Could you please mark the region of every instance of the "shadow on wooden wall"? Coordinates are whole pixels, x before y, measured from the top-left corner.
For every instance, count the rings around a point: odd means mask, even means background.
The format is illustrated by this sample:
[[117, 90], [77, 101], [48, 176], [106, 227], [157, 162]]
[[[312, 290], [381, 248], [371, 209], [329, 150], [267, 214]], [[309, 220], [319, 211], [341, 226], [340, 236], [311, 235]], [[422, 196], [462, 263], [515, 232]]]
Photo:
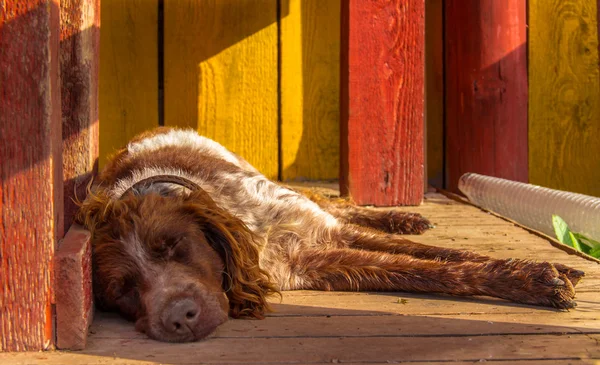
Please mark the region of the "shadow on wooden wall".
[[217, 141], [244, 157], [266, 175], [277, 179], [278, 171], [278, 32], [277, 17], [278, 9], [276, 0], [257, 0], [239, 1], [235, 0], [201, 1], [186, 0], [182, 1], [166, 1], [164, 11], [164, 29], [165, 125], [193, 127], [201, 134]]
[[461, 42], [460, 37], [456, 37], [455, 42], [448, 50], [448, 67], [456, 72], [446, 73], [446, 182], [449, 189], [456, 190], [459, 179], [464, 173], [472, 172], [524, 182], [528, 182], [528, 144], [526, 50], [527, 44], [523, 43], [494, 62], [481, 68], [466, 78], [461, 76], [457, 70], [475, 70], [482, 60], [477, 60], [472, 57], [474, 49], [469, 49], [469, 42]]
[[123, 146], [135, 135], [158, 125], [158, 0], [101, 0], [100, 73], [99, 93], [100, 113], [100, 152], [99, 167], [102, 168], [106, 161], [107, 157]]
[[[338, 177], [339, 163], [339, 31], [340, 1], [295, 0], [197, 1], [164, 2], [164, 124], [168, 126], [192, 127], [203, 135], [216, 140], [247, 159], [268, 177], [288, 180], [333, 179]], [[125, 144], [133, 135], [159, 125], [160, 91], [158, 51], [159, 46], [158, 0], [139, 0], [129, 1], [103, 0], [103, 10], [101, 109], [101, 167], [109, 153]]]
[[324, 2], [316, 0], [290, 0], [281, 2], [282, 13], [288, 15], [280, 17], [281, 27], [280, 39], [281, 61], [281, 172], [280, 177], [284, 180], [329, 180], [338, 178], [339, 168], [339, 135], [340, 41], [340, 0], [333, 0]]

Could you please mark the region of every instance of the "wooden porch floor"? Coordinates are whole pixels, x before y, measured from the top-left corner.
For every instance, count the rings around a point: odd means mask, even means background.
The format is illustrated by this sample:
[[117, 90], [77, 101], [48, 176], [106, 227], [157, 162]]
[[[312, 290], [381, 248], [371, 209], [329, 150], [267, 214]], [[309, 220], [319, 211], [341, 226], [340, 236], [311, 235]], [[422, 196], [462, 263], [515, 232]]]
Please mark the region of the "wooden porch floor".
[[450, 200], [439, 194], [430, 193], [422, 206], [402, 209], [423, 213], [435, 223], [436, 228], [413, 239], [419, 242], [471, 250], [499, 258], [515, 257], [564, 263], [586, 271], [586, 277], [578, 286], [577, 309], [568, 312], [515, 304], [490, 298], [460, 298], [436, 295], [421, 295], [402, 293], [350, 293], [301, 291], [284, 293], [283, 301], [274, 305], [276, 311], [265, 320], [233, 320], [221, 327], [215, 337], [198, 343], [186, 344], [169, 344], [152, 341], [135, 332], [132, 325], [113, 315], [98, 313], [90, 332], [89, 345], [85, 351], [14, 354], [0, 354], [0, 364], [197, 364], [201, 363], [274, 364], [321, 364], [330, 363], [375, 364], [402, 363], [462, 364], [478, 362], [492, 362], [500, 364], [575, 364], [600, 363], [600, 265], [554, 247], [546, 240], [474, 207]]

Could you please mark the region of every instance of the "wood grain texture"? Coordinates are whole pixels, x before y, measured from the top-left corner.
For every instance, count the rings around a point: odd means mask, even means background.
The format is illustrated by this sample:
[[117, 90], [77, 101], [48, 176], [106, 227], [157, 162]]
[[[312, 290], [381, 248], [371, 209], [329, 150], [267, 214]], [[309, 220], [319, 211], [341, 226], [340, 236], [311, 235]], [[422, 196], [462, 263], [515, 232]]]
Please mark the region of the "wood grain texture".
[[424, 98], [424, 0], [364, 1], [350, 0], [342, 2], [341, 104], [341, 167], [340, 186], [343, 193], [348, 193], [360, 204], [389, 205], [416, 205], [422, 201], [424, 186], [423, 130]]
[[158, 126], [158, 76], [157, 13], [158, 5], [157, 0], [101, 0], [102, 23], [99, 97], [100, 109], [100, 156], [99, 167], [102, 168], [109, 155], [126, 144], [134, 136], [143, 131]]
[[61, 349], [68, 350], [81, 350], [85, 348], [87, 341], [89, 327], [92, 322], [94, 309], [93, 304], [92, 284], [91, 233], [80, 226], [73, 223], [55, 254], [56, 300], [56, 346]]
[[[26, 360], [28, 365], [62, 365], [71, 363], [81, 365], [158, 365], [163, 364], [152, 360], [152, 356], [142, 360], [134, 360], [127, 358], [122, 358], [106, 356], [93, 356], [72, 352], [70, 353], [54, 353], [49, 356], [46, 354], [23, 354], [13, 353], [0, 355], [6, 364], [23, 364]], [[587, 357], [582, 359], [578, 358], [550, 358], [545, 361], [537, 359], [525, 360], [503, 359], [495, 359], [493, 363], [501, 365], [536, 365], [550, 363], [553, 365], [589, 365], [595, 362]], [[481, 360], [470, 359], [465, 361], [458, 360], [454, 361], [442, 360], [444, 361], [426, 361], [430, 365], [471, 365]], [[343, 361], [344, 365], [380, 365], [383, 363], [375, 360], [372, 362], [368, 361], [364, 362]], [[310, 363], [315, 365], [320, 364], [324, 365], [334, 363], [340, 359], [324, 357], [319, 361]], [[189, 364], [195, 361], [191, 359], [175, 363], [169, 361], [169, 364]], [[243, 361], [244, 364], [266, 364], [257, 359], [258, 362], [253, 362]], [[269, 362], [269, 364], [274, 365], [280, 364], [285, 365], [290, 364], [286, 362], [277, 363]], [[299, 363], [307, 363], [300, 359]], [[423, 346], [431, 345], [423, 343]], [[394, 363], [385, 361], [384, 363]], [[269, 345], [273, 345], [272, 341]]]
[[597, 0], [530, 0], [529, 5], [529, 76], [530, 80], [529, 113], [529, 145], [530, 182], [552, 188], [600, 196], [600, 172], [598, 168], [600, 161], [600, 96], [598, 56]]
[[55, 245], [62, 230], [62, 166], [60, 157], [61, 143], [60, 93], [59, 68], [59, 1], [15, 0], [3, 3], [0, 9], [0, 96], [0, 217], [0, 351], [42, 350], [52, 346], [53, 340], [51, 311], [53, 274], [53, 258]]
[[64, 231], [67, 231], [78, 208], [73, 199], [83, 199], [86, 195], [86, 186], [97, 171], [98, 147], [99, 140], [98, 89], [100, 38], [100, 0], [61, 0], [61, 32], [60, 55], [61, 77], [62, 121], [63, 155], [64, 204], [65, 217], [64, 222]]
[[282, 180], [320, 180], [337, 179], [339, 171], [339, 67], [340, 29], [340, 0], [321, 1], [317, 0], [279, 0], [281, 8], [280, 30], [281, 74], [281, 140]]
[[[375, 333], [380, 336], [398, 337], [435, 336], [451, 336], [459, 333], [466, 336], [497, 335], [568, 334], [597, 333], [600, 320], [592, 313], [567, 313], [561, 316], [548, 316], [548, 313], [539, 312], [516, 314], [483, 314], [476, 316], [460, 313], [440, 314], [423, 316], [415, 315], [406, 315], [400, 316], [378, 312], [378, 306], [386, 299], [385, 295], [371, 293], [370, 295], [378, 297], [381, 303], [372, 303], [372, 310], [363, 315], [358, 313], [347, 315], [310, 315], [301, 311], [307, 307], [293, 304], [297, 297], [286, 292], [283, 299], [285, 304], [278, 304], [282, 308], [289, 308], [286, 313], [278, 316], [270, 316], [260, 321], [235, 320], [229, 321], [220, 326], [216, 337], [245, 339], [252, 338], [285, 337], [364, 337]], [[145, 334], [136, 331], [133, 325], [114, 313], [98, 312], [97, 321], [90, 329], [93, 333], [91, 337], [95, 340], [106, 339], [145, 339]], [[332, 301], [346, 302], [356, 293], [340, 293], [336, 296], [332, 293], [306, 292], [306, 298], [324, 297]], [[401, 308], [406, 305], [397, 302], [398, 297], [404, 299], [409, 303], [412, 298], [404, 298], [401, 292], [394, 296], [387, 296], [388, 303], [396, 299], [396, 306]], [[471, 326], [464, 326], [464, 322], [468, 322]], [[296, 315], [290, 312], [296, 308]]]
[[275, 0], [211, 0], [201, 1], [186, 0], [182, 1], [166, 1], [164, 10], [165, 98], [165, 125], [191, 127], [198, 130], [200, 134], [218, 141], [234, 152], [240, 154], [269, 178], [278, 178], [278, 127], [277, 4]]
[[444, 52], [443, 13], [443, 0], [426, 0], [426, 7], [425, 41], [426, 49], [425, 54], [426, 66], [426, 144], [427, 182], [432, 186], [439, 188], [444, 188]]
[[[147, 340], [137, 341], [134, 352], [130, 342], [119, 339], [104, 339], [92, 342], [85, 351], [87, 355], [136, 360], [147, 360], [147, 354], [153, 354], [152, 362], [175, 364], [188, 364], [193, 361], [190, 354], [202, 354], [203, 363], [233, 363], [256, 364], [272, 363], [275, 358], [279, 364], [299, 363], [348, 363], [354, 361], [358, 363], [396, 363], [401, 359], [407, 362], [424, 362], [449, 360], [466, 360], [477, 361], [481, 359], [492, 358], [496, 360], [535, 360], [544, 359], [550, 362], [554, 359], [579, 358], [589, 359], [593, 355], [586, 353], [586, 349], [593, 349], [600, 338], [597, 334], [571, 334], [567, 336], [546, 335], [524, 336], [469, 336], [409, 337], [392, 336], [362, 337], [348, 337], [342, 334], [336, 336], [326, 337], [257, 338], [244, 341], [236, 338], [215, 338], [211, 340], [177, 346], [170, 344]], [[435, 351], [430, 347], [433, 339], [435, 343]]]
[[[364, 316], [413, 316], [429, 318], [433, 317], [456, 318], [461, 315], [470, 316], [474, 319], [501, 318], [501, 317], [517, 319], [529, 316], [539, 320], [538, 324], [559, 325], [566, 326], [573, 317], [562, 318], [562, 312], [557, 311], [553, 312], [543, 308], [521, 305], [510, 305], [505, 301], [498, 299], [484, 297], [476, 298], [461, 298], [449, 296], [440, 296], [399, 292], [395, 293], [381, 293], [303, 292], [285, 292], [283, 304], [274, 303], [274, 312], [269, 316], [282, 318], [295, 317], [343, 316], [347, 317]], [[582, 312], [593, 311], [598, 311], [600, 305], [595, 301], [600, 295], [599, 290], [591, 293], [582, 293], [579, 299], [583, 307]], [[598, 324], [597, 320], [590, 316], [586, 325], [588, 331]], [[455, 330], [454, 335], [461, 335], [469, 332], [469, 325]], [[544, 319], [544, 315], [555, 317], [554, 321]], [[420, 326], [412, 330], [428, 332]], [[398, 303], [398, 299], [405, 299], [405, 304]], [[438, 327], [435, 332], [442, 334], [442, 330]], [[597, 267], [593, 273], [599, 271]], [[427, 322], [425, 318], [423, 325]]]
[[527, 147], [527, 105], [526, 2], [519, 0], [471, 0], [467, 1], [451, 0], [445, 2], [445, 18], [446, 144], [446, 187], [456, 192], [459, 177], [466, 172], [472, 172], [526, 182], [528, 178]]
[[[600, 302], [600, 266], [596, 263], [567, 253], [549, 245], [547, 241], [508, 222], [474, 207], [451, 200], [439, 194], [427, 194], [421, 206], [399, 208], [419, 212], [435, 219], [437, 227], [411, 239], [454, 248], [466, 248], [497, 257], [510, 253], [514, 257], [530, 257], [535, 254], [537, 260], [567, 263], [586, 272], [586, 277], [578, 286], [578, 308], [569, 312], [511, 303], [499, 299], [483, 297], [472, 298], [406, 293], [370, 293], [301, 291], [284, 292], [282, 300], [277, 297], [272, 298], [274, 311], [263, 321], [232, 320], [220, 327], [213, 337], [205, 341], [183, 344], [163, 344], [148, 339], [145, 335], [135, 331], [134, 324], [126, 321], [116, 314], [99, 313], [91, 329], [88, 348], [82, 353], [60, 352], [37, 354], [0, 354], [0, 363], [57, 364], [190, 364], [197, 363], [201, 353], [203, 363], [284, 364], [296, 363], [329, 364], [337, 362], [347, 364], [423, 363], [432, 364], [471, 364], [486, 361], [501, 364], [531, 365], [543, 363], [567, 365], [590, 363], [590, 358], [597, 356]], [[457, 226], [457, 221], [470, 223]]]

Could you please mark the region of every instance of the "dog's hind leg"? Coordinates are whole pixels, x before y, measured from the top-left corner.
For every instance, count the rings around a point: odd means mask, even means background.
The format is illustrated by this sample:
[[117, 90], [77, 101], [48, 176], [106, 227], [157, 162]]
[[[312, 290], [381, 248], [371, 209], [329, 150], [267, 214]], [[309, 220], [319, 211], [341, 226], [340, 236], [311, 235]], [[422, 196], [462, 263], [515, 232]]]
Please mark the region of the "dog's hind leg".
[[551, 263], [535, 263], [517, 260], [489, 260], [481, 262], [449, 262], [418, 259], [410, 256], [352, 249], [343, 249], [298, 251], [290, 263], [290, 289], [357, 291], [398, 291], [440, 293], [465, 296], [476, 295], [486, 295], [502, 298], [516, 302], [560, 308], [571, 308], [575, 305], [573, 300], [575, 291], [569, 280], [558, 272]]
[[349, 198], [329, 197], [318, 192], [312, 189], [295, 189], [300, 193], [304, 195], [314, 202], [318, 204], [320, 208], [336, 217], [341, 222], [354, 224], [378, 230], [389, 233], [400, 234], [420, 234], [432, 227], [431, 223], [425, 218], [417, 213], [402, 212], [395, 210], [379, 210], [357, 206]]
[[[360, 227], [352, 225], [345, 225], [340, 228], [339, 233], [342, 241], [347, 242], [347, 247], [369, 251], [408, 255], [420, 259], [453, 262], [489, 262], [492, 258], [469, 251], [426, 245], [414, 242], [402, 237], [390, 235], [364, 229]], [[574, 269], [562, 264], [554, 264], [557, 271], [567, 277], [574, 287], [585, 274], [582, 271]]]

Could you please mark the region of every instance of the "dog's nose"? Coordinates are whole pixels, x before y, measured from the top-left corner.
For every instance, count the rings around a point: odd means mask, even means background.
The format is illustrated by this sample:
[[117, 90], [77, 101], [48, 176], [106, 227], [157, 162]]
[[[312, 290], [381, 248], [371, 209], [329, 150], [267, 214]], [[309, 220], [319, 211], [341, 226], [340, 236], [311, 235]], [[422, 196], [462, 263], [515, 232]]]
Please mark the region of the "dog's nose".
[[201, 310], [198, 304], [193, 299], [178, 299], [178, 300], [171, 302], [164, 310], [162, 317], [163, 325], [167, 331], [174, 333], [181, 334], [193, 333], [193, 329], [198, 325]]

